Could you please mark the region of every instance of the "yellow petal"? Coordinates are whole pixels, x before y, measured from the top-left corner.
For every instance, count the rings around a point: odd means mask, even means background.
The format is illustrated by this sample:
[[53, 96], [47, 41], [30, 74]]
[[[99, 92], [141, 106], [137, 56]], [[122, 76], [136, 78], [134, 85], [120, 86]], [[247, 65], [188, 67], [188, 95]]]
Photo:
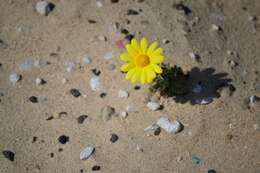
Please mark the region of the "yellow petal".
[[140, 74], [141, 70], [139, 69], [137, 69], [131, 79], [131, 82], [134, 83], [140, 80], [140, 76], [141, 72]]
[[152, 52], [152, 55], [156, 56], [157, 55], [161, 55], [163, 53], [163, 49], [161, 48], [160, 48], [156, 49], [156, 50]]
[[121, 66], [121, 70], [124, 72], [126, 72], [133, 68], [134, 68], [134, 64], [132, 63], [126, 63], [128, 64], [124, 64]]
[[134, 37], [131, 41], [131, 45], [138, 53], [140, 51], [140, 47], [139, 44], [135, 38]]
[[145, 54], [147, 50], [148, 45], [148, 41], [146, 37], [143, 37], [141, 41], [141, 48], [143, 53]]
[[146, 73], [144, 69], [141, 74], [141, 83], [144, 84], [146, 83]]
[[152, 55], [150, 61], [151, 59], [151, 62], [155, 64], [162, 63], [163, 62], [165, 57], [161, 55], [158, 56]]
[[152, 43], [149, 47], [147, 51], [147, 54], [150, 55], [156, 48], [158, 44], [156, 41]]
[[153, 68], [155, 72], [161, 74], [162, 72], [161, 66], [160, 68], [159, 66], [155, 64], [154, 66], [153, 64]]
[[132, 68], [134, 69], [129, 70], [126, 75], [125, 79], [127, 80], [131, 79], [136, 70], [136, 68]]
[[134, 49], [133, 48], [129, 43], [128, 45], [127, 43], [126, 48], [129, 54], [133, 57], [134, 57], [139, 53]]
[[155, 72], [154, 71], [151, 67], [150, 67], [146, 69], [147, 79], [147, 83], [151, 83], [156, 76]]
[[129, 54], [125, 53], [124, 53], [120, 55], [120, 59], [127, 62], [132, 60], [132, 58]]

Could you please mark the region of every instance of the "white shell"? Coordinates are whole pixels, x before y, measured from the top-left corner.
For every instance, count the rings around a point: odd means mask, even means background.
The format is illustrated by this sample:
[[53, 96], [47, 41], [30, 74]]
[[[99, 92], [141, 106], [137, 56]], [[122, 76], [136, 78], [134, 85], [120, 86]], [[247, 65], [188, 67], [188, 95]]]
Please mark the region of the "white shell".
[[167, 118], [166, 117], [162, 117], [157, 121], [157, 125], [163, 129], [167, 132], [170, 133], [174, 133], [174, 134], [180, 131], [182, 127], [181, 123], [177, 121], [171, 121]]
[[82, 160], [86, 160], [87, 159], [94, 153], [95, 149], [94, 147], [86, 147], [85, 149], [81, 151], [80, 155], [80, 159]]

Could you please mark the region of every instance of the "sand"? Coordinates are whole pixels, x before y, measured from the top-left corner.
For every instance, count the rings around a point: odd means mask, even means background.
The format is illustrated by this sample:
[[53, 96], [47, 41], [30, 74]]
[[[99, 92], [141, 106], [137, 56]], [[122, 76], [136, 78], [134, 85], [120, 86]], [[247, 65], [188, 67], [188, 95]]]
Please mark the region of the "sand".
[[[1, 65], [0, 70], [0, 150], [10, 150], [16, 154], [13, 163], [0, 154], [0, 173], [56, 173], [92, 172], [92, 166], [101, 166], [98, 172], [115, 173], [205, 173], [212, 169], [219, 173], [260, 173], [260, 137], [259, 128], [260, 122], [259, 105], [248, 106], [249, 97], [259, 93], [260, 87], [259, 79], [260, 33], [259, 11], [260, 2], [256, 0], [248, 1], [244, 0], [216, 1], [203, 0], [195, 1], [188, 0], [183, 3], [190, 11], [184, 11], [176, 0], [144, 0], [119, 0], [118, 4], [107, 0], [100, 1], [104, 6], [98, 7], [96, 0], [50, 0], [56, 6], [46, 17], [36, 13], [35, 6], [38, 0], [1, 0], [0, 7], [0, 61]], [[135, 90], [134, 85], [124, 79], [124, 75], [120, 71], [121, 62], [118, 57], [124, 50], [117, 47], [115, 43], [126, 36], [120, 32], [120, 28], [125, 28], [138, 39], [145, 35], [150, 40], [157, 40], [164, 49], [168, 64], [182, 66], [184, 71], [190, 73], [189, 88], [201, 81], [205, 88], [201, 94], [190, 94], [184, 97], [169, 98], [159, 97], [159, 103], [164, 106], [162, 110], [152, 111], [147, 108], [146, 103], [149, 93], [148, 86], [141, 86], [141, 90]], [[172, 120], [179, 120], [185, 128], [177, 134], [170, 134], [162, 130], [159, 135], [147, 135], [144, 129], [158, 120], [163, 115]], [[101, 109], [107, 105], [115, 108], [116, 112], [126, 111], [126, 107], [130, 105], [131, 109], [126, 118], [112, 116], [110, 120], [104, 121], [100, 114]], [[101, 99], [100, 92], [92, 91], [89, 84], [91, 77], [95, 76], [91, 71], [95, 68], [101, 71], [99, 77], [103, 85], [102, 92], [108, 94]], [[89, 146], [95, 147], [95, 152], [88, 160], [79, 160], [80, 151]], [[224, 83], [234, 86], [235, 90], [232, 95], [224, 92], [217, 93], [215, 89]], [[34, 62], [41, 61], [40, 65], [32, 66], [28, 71], [19, 68], [27, 60]], [[8, 80], [11, 73], [22, 74], [22, 79], [14, 85]], [[204, 105], [196, 104], [196, 100], [208, 97], [215, 99], [210, 104]], [[119, 89], [129, 91], [129, 98], [118, 98]], [[69, 137], [68, 143], [62, 144], [57, 140], [62, 134]], [[79, 89], [81, 96], [75, 97], [69, 92], [73, 88]], [[76, 63], [75, 69], [67, 73], [67, 65], [71, 62]], [[83, 123], [79, 125], [77, 118], [81, 115], [89, 115]], [[35, 80], [38, 76], [47, 82], [42, 85], [36, 85]], [[137, 11], [139, 15], [127, 15], [128, 8]], [[83, 60], [88, 55], [93, 61], [89, 64], [84, 64]], [[199, 56], [199, 62], [189, 57], [192, 52]], [[28, 99], [32, 96], [38, 97], [38, 103], [33, 103]], [[112, 133], [119, 137], [113, 144], [110, 140]], [[103, 59], [107, 53], [112, 53], [112, 59]], [[67, 112], [57, 118], [56, 115], [61, 112]], [[106, 41], [100, 40], [101, 36], [106, 37]], [[51, 120], [45, 120], [51, 116], [55, 117]], [[114, 25], [119, 22], [119, 29]], [[164, 39], [170, 40], [166, 45]], [[96, 23], [88, 22], [95, 19]], [[115, 65], [114, 71], [110, 65]], [[65, 77], [67, 82], [63, 83]]]

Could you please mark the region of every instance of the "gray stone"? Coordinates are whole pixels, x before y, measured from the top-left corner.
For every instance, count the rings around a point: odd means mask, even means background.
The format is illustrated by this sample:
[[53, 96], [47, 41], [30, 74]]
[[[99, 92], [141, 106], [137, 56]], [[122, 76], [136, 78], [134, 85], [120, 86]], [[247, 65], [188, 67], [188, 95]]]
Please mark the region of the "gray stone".
[[99, 77], [96, 76], [91, 78], [89, 83], [92, 90], [95, 91], [101, 91], [102, 87], [102, 84]]
[[80, 158], [81, 160], [85, 160], [89, 158], [95, 151], [95, 148], [93, 147], [87, 147], [81, 151], [80, 154]]
[[147, 106], [150, 110], [155, 111], [159, 109], [160, 108], [160, 104], [159, 103], [150, 101], [150, 102], [147, 103]]
[[14, 84], [15, 84], [22, 79], [22, 76], [20, 74], [14, 73], [10, 75], [9, 78], [10, 82]]
[[157, 125], [163, 129], [167, 132], [169, 133], [173, 133], [175, 134], [179, 132], [182, 128], [182, 124], [178, 121], [171, 121], [167, 118], [166, 117], [162, 117], [157, 121]]
[[50, 2], [43, 0], [45, 1], [41, 1], [37, 2], [35, 8], [37, 12], [41, 15], [46, 16], [52, 11], [54, 5], [52, 3], [48, 3]]

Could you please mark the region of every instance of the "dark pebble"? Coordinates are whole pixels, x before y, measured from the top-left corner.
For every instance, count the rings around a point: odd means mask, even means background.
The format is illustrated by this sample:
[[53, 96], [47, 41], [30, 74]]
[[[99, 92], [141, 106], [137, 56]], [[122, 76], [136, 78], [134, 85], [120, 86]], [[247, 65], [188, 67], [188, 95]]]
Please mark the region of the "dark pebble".
[[128, 33], [129, 35], [129, 31], [127, 29], [123, 28], [121, 28], [120, 32], [123, 34], [127, 35]]
[[90, 19], [87, 21], [91, 24], [93, 24], [98, 23], [94, 20]]
[[102, 168], [100, 166], [96, 165], [92, 167], [92, 171], [98, 171]]
[[186, 6], [181, 2], [177, 4], [172, 5], [174, 6], [172, 7], [175, 8], [177, 10], [183, 11], [185, 15], [187, 15], [191, 13], [190, 7], [189, 9], [187, 6]]
[[3, 152], [2, 150], [2, 154], [3, 154], [5, 158], [9, 159], [10, 161], [14, 161], [15, 154], [14, 153], [14, 152], [8, 150], [4, 150]]
[[37, 103], [38, 102], [38, 98], [34, 96], [32, 96], [28, 99], [33, 103]]
[[103, 98], [108, 94], [106, 93], [101, 93], [100, 96], [102, 98]]
[[59, 148], [58, 151], [61, 152], [63, 151], [63, 148]]
[[38, 137], [36, 136], [34, 136], [32, 142], [33, 143], [35, 143], [37, 141]]
[[85, 171], [82, 169], [80, 169], [80, 173], [83, 173]]
[[4, 41], [0, 39], [0, 48], [6, 49], [8, 46]]
[[82, 95], [81, 94], [78, 89], [71, 89], [70, 92], [74, 97], [78, 97]]
[[62, 144], [64, 144], [68, 142], [69, 141], [69, 137], [64, 135], [61, 135], [58, 139], [58, 141]]
[[52, 52], [51, 51], [50, 56], [54, 57], [58, 57], [60, 55], [58, 53]]
[[118, 3], [120, 1], [118, 0], [111, 0], [111, 3]]
[[54, 153], [50, 153], [50, 157], [53, 158], [54, 157]]
[[92, 71], [94, 75], [99, 76], [101, 73], [101, 71], [96, 69], [97, 68], [90, 70]]
[[52, 116], [49, 117], [45, 120], [51, 120], [55, 118]]
[[161, 133], [161, 128], [158, 128], [154, 131], [154, 135], [157, 136]]
[[136, 90], [139, 90], [141, 87], [137, 85], [133, 88]]
[[77, 119], [78, 124], [83, 124], [84, 120], [89, 117], [87, 116], [89, 115], [80, 115]]
[[118, 135], [115, 134], [111, 134], [110, 140], [113, 144], [114, 143], [119, 139]]
[[208, 173], [216, 173], [216, 171], [212, 169], [208, 170]]
[[127, 34], [125, 37], [125, 39], [129, 41], [130, 42], [134, 37], [134, 35], [132, 34]]
[[138, 15], [139, 14], [136, 10], [130, 9], [127, 10], [127, 15]]

